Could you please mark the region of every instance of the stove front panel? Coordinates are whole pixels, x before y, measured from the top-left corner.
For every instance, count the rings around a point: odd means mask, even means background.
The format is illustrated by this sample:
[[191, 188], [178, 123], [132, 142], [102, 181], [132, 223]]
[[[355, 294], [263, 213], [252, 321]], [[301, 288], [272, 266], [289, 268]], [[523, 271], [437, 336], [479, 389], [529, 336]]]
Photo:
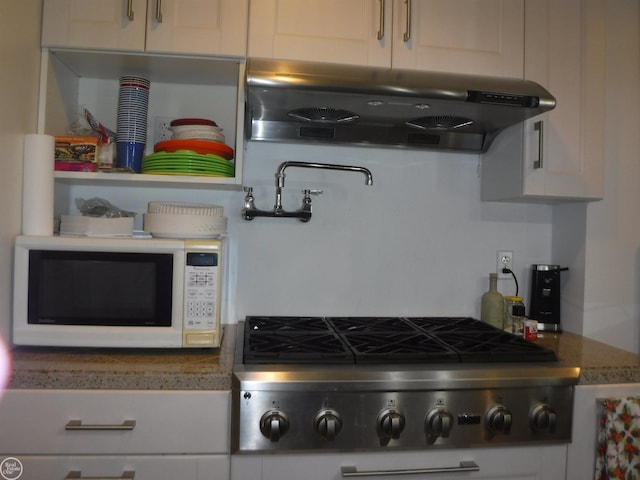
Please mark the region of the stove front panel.
[[233, 451], [242, 453], [255, 452], [317, 451], [410, 450], [527, 444], [532, 443], [567, 443], [571, 437], [571, 408], [573, 400], [573, 386], [560, 386], [493, 389], [408, 391], [382, 391], [384, 384], [365, 392], [332, 391], [329, 385], [321, 391], [245, 390], [234, 390], [234, 403], [238, 408], [234, 422]]

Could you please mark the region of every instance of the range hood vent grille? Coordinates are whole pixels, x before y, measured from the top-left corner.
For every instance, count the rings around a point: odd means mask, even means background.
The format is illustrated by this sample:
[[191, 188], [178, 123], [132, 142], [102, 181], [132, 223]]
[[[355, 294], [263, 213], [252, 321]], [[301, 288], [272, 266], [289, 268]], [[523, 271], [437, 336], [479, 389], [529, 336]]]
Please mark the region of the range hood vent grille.
[[301, 108], [288, 112], [288, 115], [293, 118], [299, 120], [314, 123], [329, 124], [352, 123], [358, 120], [361, 117], [356, 113], [345, 110], [328, 107], [312, 107], [308, 108]]
[[454, 130], [464, 128], [473, 125], [474, 121], [468, 118], [461, 117], [450, 115], [438, 115], [436, 116], [427, 116], [407, 121], [406, 125], [410, 127], [427, 130]]
[[486, 152], [495, 138], [503, 129], [555, 108], [555, 100], [549, 92], [535, 82], [517, 79], [378, 68], [346, 65], [252, 58], [248, 60], [246, 86], [246, 130], [248, 140], [381, 146], [473, 152]]

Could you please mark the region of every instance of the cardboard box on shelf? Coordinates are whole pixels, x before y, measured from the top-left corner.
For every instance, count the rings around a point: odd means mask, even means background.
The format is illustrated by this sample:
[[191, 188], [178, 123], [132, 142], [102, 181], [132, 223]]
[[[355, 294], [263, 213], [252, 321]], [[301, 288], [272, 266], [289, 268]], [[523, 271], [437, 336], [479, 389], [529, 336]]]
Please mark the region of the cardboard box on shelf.
[[55, 161], [64, 161], [71, 162], [73, 161], [98, 163], [98, 157], [99, 139], [95, 137], [85, 136], [55, 136]]

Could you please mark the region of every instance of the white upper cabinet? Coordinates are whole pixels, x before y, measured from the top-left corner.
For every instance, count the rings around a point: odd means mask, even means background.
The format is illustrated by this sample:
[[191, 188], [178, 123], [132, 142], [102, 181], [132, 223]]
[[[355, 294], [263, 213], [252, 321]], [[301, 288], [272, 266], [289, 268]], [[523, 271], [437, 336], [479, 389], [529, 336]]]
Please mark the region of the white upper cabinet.
[[244, 57], [246, 52], [248, 0], [43, 0], [42, 46], [54, 47], [152, 52], [161, 53], [182, 53], [198, 55], [224, 55]]
[[526, 0], [525, 78], [538, 82], [550, 91], [558, 101], [555, 109], [539, 117], [535, 117], [500, 134], [483, 158], [482, 173], [482, 200], [541, 199], [598, 200], [603, 194], [604, 146], [604, 85], [605, 73], [604, 52], [605, 18], [603, 1], [595, 0], [564, 0], [560, 2], [549, 0]]
[[298, 60], [308, 60], [376, 66], [521, 77], [523, 73], [524, 0], [288, 0], [251, 0], [248, 56]]
[[323, 62], [345, 63], [378, 66], [389, 66], [391, 61], [391, 30], [392, 0], [251, 0], [249, 19], [249, 35], [248, 56], [296, 60], [313, 60]]
[[402, 68], [523, 78], [524, 39], [524, 1], [518, 0], [395, 0], [393, 16], [392, 66]]

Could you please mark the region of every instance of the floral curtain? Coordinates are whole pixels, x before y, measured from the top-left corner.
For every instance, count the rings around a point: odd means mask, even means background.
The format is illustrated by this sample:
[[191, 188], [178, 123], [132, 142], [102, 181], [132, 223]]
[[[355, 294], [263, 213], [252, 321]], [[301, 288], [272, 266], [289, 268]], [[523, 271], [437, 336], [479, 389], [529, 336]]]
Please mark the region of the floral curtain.
[[613, 479], [628, 480], [640, 480], [640, 397], [628, 397], [630, 398], [603, 399], [603, 410], [599, 420], [598, 431], [595, 480], [609, 480]]

